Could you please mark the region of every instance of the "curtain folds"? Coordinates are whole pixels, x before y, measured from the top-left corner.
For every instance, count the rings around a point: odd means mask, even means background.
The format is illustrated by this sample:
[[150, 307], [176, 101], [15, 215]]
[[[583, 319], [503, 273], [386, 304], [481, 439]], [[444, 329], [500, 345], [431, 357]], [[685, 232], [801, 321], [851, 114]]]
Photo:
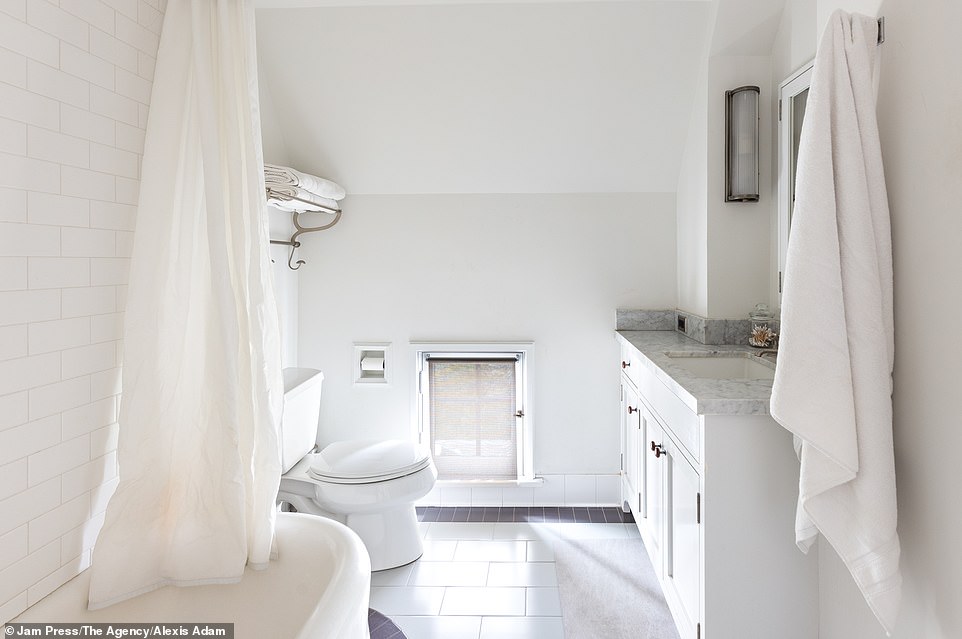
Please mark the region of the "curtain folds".
[[118, 454], [120, 479], [92, 557], [89, 608], [97, 609], [165, 585], [192, 585], [238, 582], [247, 566], [266, 567], [272, 552], [275, 498], [280, 476], [279, 421], [283, 394], [276, 309], [271, 281], [258, 107], [253, 7], [237, 0], [169, 0], [157, 60], [147, 131], [127, 304]]

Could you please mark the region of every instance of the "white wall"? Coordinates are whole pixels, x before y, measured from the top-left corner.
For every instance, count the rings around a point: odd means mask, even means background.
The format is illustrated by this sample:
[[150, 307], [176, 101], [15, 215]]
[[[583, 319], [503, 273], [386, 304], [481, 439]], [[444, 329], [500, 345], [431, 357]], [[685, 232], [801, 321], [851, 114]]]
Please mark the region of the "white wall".
[[[283, 367], [293, 367], [297, 365], [297, 312], [298, 280], [297, 271], [290, 268], [290, 247], [283, 245], [271, 245], [270, 254], [272, 261], [272, 278], [277, 306]], [[260, 117], [264, 162], [286, 166], [290, 164], [288, 149], [273, 101], [269, 77], [263, 76], [258, 78]], [[290, 214], [268, 206], [268, 219], [271, 238], [277, 240], [289, 240], [294, 230]]]
[[[613, 473], [619, 469], [617, 346], [613, 338], [615, 308], [672, 308], [675, 301], [675, 224], [673, 194], [641, 194], [349, 196], [344, 203], [345, 214], [339, 226], [304, 239], [300, 286], [299, 363], [325, 371], [319, 443], [351, 437], [408, 437], [412, 431], [411, 413], [414, 354], [408, 343], [417, 340], [457, 341], [532, 340], [535, 344], [535, 366], [531, 372], [536, 417], [534, 463], [537, 473]], [[393, 381], [390, 387], [352, 384], [351, 359], [354, 341], [383, 341], [392, 343]]]
[[523, 2], [457, 3], [422, 6], [337, 7], [257, 11], [260, 74], [267, 77], [292, 161], [298, 168], [335, 179], [355, 194], [400, 193], [513, 193], [674, 192], [709, 4], [705, 2]]
[[148, 102], [164, 2], [160, 0], [133, 2], [64, 2], [62, 8], [43, 0], [0, 3], [0, 622], [7, 621], [85, 568], [109, 497], [116, 486], [116, 449], [123, 309]]
[[[962, 4], [943, 0], [866, 0], [842, 3], [836, 0], [797, 0], [802, 16], [780, 35], [774, 50], [784, 52], [798, 42], [814, 42], [834, 9], [886, 16], [886, 41], [883, 45], [878, 114], [892, 222], [895, 290], [896, 359], [894, 378], [894, 430], [899, 509], [898, 530], [902, 546], [903, 606], [893, 637], [897, 639], [947, 639], [962, 636], [962, 552], [955, 531], [962, 529], [962, 504], [951, 495], [958, 483], [958, 451], [962, 449], [962, 431], [958, 427], [956, 398], [962, 371], [962, 353], [953, 332], [942, 330], [962, 313], [962, 288], [957, 284], [962, 262], [956, 243], [962, 232], [958, 203], [962, 200], [962, 122], [959, 117], [962, 100], [962, 75], [955, 61], [962, 59], [962, 47], [956, 29], [962, 22]], [[824, 639], [880, 639], [885, 636], [835, 552], [825, 543], [820, 544], [820, 637]], [[785, 75], [808, 57], [802, 48], [792, 55], [776, 54], [776, 80], [780, 69]]]
[[[320, 443], [342, 437], [407, 436], [410, 431], [412, 340], [482, 340], [529, 339], [535, 341], [536, 467], [537, 472], [603, 474], [618, 471], [617, 352], [611, 336], [617, 307], [673, 308], [676, 304], [674, 193], [701, 48], [710, 8], [708, 2], [555, 3], [501, 2], [270, 10], [257, 10], [259, 69], [271, 100], [262, 100], [276, 122], [264, 128], [266, 154], [286, 155], [293, 166], [343, 182], [349, 193], [340, 225], [321, 234], [302, 237], [297, 363], [326, 371]], [[395, 365], [392, 387], [352, 386], [351, 357], [355, 341], [390, 341]]]
[[[771, 183], [771, 156], [774, 142], [771, 133], [772, 110], [767, 106], [771, 104], [771, 58], [767, 56], [713, 56], [709, 61], [708, 89], [707, 238], [708, 316], [714, 318], [746, 319], [756, 303], [770, 303], [771, 266], [771, 228], [774, 221], [775, 198]], [[759, 200], [755, 202], [725, 202], [725, 91], [745, 85], [759, 85]]]
[[677, 238], [678, 308], [704, 317], [708, 315], [708, 72], [708, 58], [703, 63], [698, 78], [698, 88], [695, 92], [690, 123], [677, 185]]
[[[714, 15], [709, 18], [701, 66], [677, 183], [678, 288], [678, 308], [706, 317], [744, 319], [757, 302], [771, 303], [774, 267], [771, 261], [772, 231], [775, 202], [771, 160], [774, 139], [770, 106], [772, 88], [771, 49], [784, 13], [780, 4], [761, 0], [719, 0], [713, 4]], [[744, 85], [760, 86], [759, 162], [760, 200], [754, 203], [725, 203], [725, 91]]]

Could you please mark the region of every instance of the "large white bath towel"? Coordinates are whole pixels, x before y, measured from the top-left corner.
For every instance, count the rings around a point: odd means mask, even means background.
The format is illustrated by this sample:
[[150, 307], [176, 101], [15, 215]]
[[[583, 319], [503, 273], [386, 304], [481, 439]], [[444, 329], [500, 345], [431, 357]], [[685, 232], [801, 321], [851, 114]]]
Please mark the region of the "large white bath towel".
[[780, 352], [771, 401], [772, 416], [801, 440], [801, 469], [796, 527], [797, 544], [806, 552], [821, 532], [845, 562], [867, 602], [887, 632], [891, 632], [897, 616], [901, 590], [892, 425], [892, 374], [894, 358], [893, 293], [890, 222], [877, 125], [873, 74], [877, 60], [877, 20], [838, 12], [831, 17], [817, 54], [799, 150], [795, 209], [791, 229], [783, 292]]
[[342, 186], [330, 180], [298, 171], [289, 167], [269, 164], [265, 164], [265, 180], [268, 186], [277, 185], [283, 185], [299, 187], [318, 196], [335, 200], [342, 200], [346, 195], [346, 191]]

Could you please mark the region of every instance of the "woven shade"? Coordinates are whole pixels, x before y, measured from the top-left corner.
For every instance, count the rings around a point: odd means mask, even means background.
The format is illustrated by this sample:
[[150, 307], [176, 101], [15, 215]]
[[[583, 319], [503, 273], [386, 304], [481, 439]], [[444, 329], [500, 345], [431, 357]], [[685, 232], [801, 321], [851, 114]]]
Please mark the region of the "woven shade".
[[441, 479], [516, 479], [518, 475], [517, 436], [517, 359], [432, 359], [428, 360], [429, 381], [431, 451]]

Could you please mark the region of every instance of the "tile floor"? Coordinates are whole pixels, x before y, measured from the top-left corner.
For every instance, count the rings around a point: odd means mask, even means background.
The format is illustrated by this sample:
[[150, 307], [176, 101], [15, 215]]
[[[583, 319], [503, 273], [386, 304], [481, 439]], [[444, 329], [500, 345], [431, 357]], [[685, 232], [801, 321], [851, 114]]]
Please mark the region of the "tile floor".
[[[625, 523], [619, 509], [598, 509], [615, 521], [599, 520], [577, 521], [574, 515], [561, 521], [562, 515], [549, 514], [552, 520], [515, 521], [515, 509], [472, 509], [496, 512], [501, 520], [484, 521], [484, 511], [481, 520], [438, 521], [430, 509], [419, 509], [425, 554], [413, 564], [372, 574], [371, 607], [390, 617], [410, 639], [563, 639], [563, 629], [552, 543], [557, 538], [623, 538], [639, 536], [634, 522]], [[453, 508], [441, 508], [437, 514], [446, 519]]]

